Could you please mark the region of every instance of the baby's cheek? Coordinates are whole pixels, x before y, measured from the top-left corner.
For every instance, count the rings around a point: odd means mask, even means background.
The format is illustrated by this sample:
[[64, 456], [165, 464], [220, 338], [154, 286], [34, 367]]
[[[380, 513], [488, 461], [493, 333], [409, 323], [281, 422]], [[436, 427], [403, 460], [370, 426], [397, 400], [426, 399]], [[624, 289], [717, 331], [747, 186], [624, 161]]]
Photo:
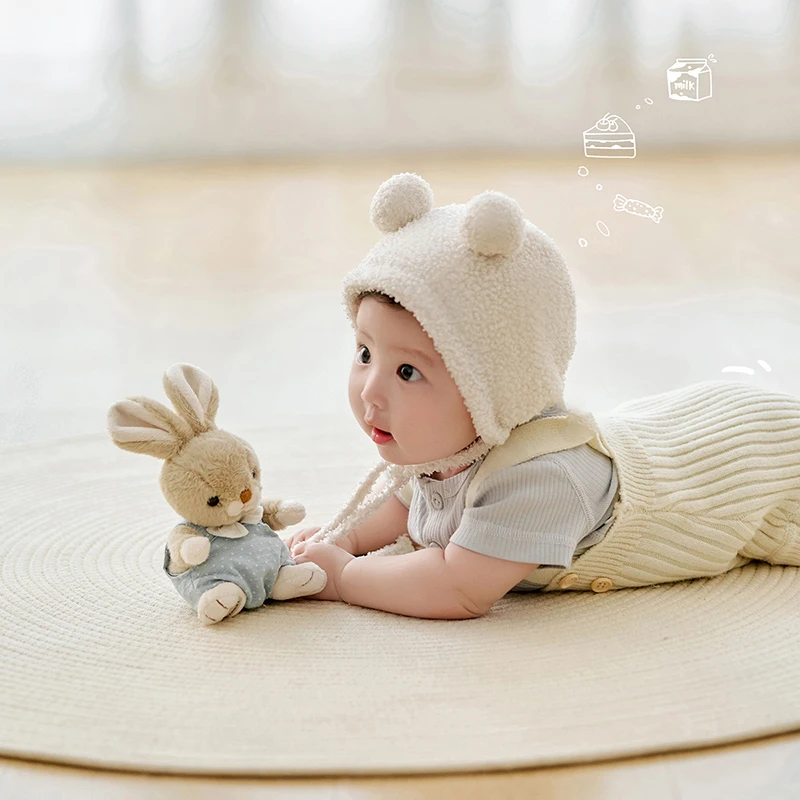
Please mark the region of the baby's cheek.
[[362, 412], [361, 392], [361, 388], [351, 373], [348, 384], [348, 395], [351, 408], [354, 412]]

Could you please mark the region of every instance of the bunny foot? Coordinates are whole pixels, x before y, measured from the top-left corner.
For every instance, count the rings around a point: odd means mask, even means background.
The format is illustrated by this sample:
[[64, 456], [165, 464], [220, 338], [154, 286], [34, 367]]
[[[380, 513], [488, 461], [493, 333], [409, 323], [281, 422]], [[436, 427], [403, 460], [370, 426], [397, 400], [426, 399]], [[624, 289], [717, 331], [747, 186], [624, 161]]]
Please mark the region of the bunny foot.
[[270, 598], [274, 600], [286, 600], [315, 594], [323, 590], [327, 583], [327, 574], [316, 564], [312, 562], [306, 562], [302, 564], [284, 566], [280, 569], [271, 593]]
[[219, 622], [228, 617], [233, 617], [243, 609], [246, 601], [246, 594], [236, 583], [225, 582], [219, 584], [208, 590], [200, 597], [197, 613], [200, 620], [204, 625], [210, 625]]

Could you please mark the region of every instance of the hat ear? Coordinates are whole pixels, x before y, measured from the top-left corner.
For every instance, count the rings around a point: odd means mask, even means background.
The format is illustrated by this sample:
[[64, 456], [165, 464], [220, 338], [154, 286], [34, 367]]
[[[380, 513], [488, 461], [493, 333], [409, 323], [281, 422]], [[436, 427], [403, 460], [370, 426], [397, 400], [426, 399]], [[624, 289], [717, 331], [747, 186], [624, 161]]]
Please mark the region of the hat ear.
[[381, 184], [373, 198], [370, 210], [370, 218], [373, 225], [384, 233], [395, 232], [415, 219], [422, 216], [433, 208], [434, 196], [431, 188], [427, 182], [418, 175], [411, 173], [403, 173], [394, 176]]
[[216, 429], [215, 418], [219, 403], [218, 390], [209, 375], [199, 368], [191, 364], [179, 363], [170, 367], [164, 375], [163, 380], [164, 390], [178, 414], [187, 421], [196, 434]]
[[467, 203], [464, 221], [464, 228], [470, 249], [483, 256], [504, 255], [511, 255], [521, 246], [524, 236], [525, 221], [521, 207], [515, 200], [502, 193], [490, 190], [479, 194]]
[[184, 444], [192, 438], [194, 434], [189, 424], [172, 411], [156, 401], [140, 396], [116, 402], [107, 412], [107, 428], [115, 444], [122, 449], [153, 456], [162, 459], [169, 459], [177, 455]]

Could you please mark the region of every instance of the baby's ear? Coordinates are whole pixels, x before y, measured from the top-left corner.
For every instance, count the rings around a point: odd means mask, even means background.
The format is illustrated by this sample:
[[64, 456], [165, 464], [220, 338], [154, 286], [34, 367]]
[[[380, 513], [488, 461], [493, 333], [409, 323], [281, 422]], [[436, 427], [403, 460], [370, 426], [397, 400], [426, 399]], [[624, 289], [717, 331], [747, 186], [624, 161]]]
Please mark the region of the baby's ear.
[[194, 435], [189, 424], [172, 411], [156, 401], [140, 397], [136, 397], [117, 402], [109, 410], [107, 416], [107, 427], [114, 443], [122, 449], [150, 455], [160, 459], [172, 459]]
[[218, 390], [209, 375], [194, 365], [180, 362], [170, 367], [164, 375], [163, 380], [164, 390], [179, 415], [185, 419], [197, 434], [216, 429], [215, 418], [219, 403]]

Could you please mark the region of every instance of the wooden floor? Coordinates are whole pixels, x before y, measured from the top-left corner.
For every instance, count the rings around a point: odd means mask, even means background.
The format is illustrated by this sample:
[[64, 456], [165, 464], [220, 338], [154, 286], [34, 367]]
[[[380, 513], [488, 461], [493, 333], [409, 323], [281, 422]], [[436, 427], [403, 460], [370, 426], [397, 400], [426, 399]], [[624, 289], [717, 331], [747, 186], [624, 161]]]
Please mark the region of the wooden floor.
[[0, 759], [0, 796], [5, 800], [42, 800], [47, 797], [62, 800], [82, 800], [92, 797], [114, 800], [223, 797], [227, 800], [414, 800], [421, 798], [471, 800], [484, 797], [493, 800], [529, 800], [533, 798], [576, 800], [795, 800], [800, 796], [800, 735], [793, 735], [695, 752], [631, 759], [623, 761], [499, 773], [385, 778], [319, 778], [305, 779], [193, 778], [104, 772]]
[[[338, 282], [378, 238], [368, 221], [369, 202], [379, 183], [398, 171], [418, 171], [432, 184], [437, 205], [464, 201], [490, 187], [517, 198], [527, 216], [555, 239], [569, 262], [579, 301], [579, 343], [568, 380], [569, 400], [598, 413], [634, 396], [713, 378], [731, 367], [762, 385], [800, 394], [800, 154], [677, 153], [619, 164], [565, 158], [425, 156], [295, 162], [96, 168], [4, 168], [0, 178], [0, 445], [98, 433], [109, 404], [129, 394], [159, 395], [162, 370], [175, 361], [193, 361], [209, 371], [221, 387], [243, 372], [253, 379], [254, 395], [224, 398], [224, 417], [242, 431], [272, 413], [303, 413], [320, 407], [345, 414], [349, 331], [338, 301]], [[749, 743], [603, 763], [473, 775], [289, 780], [202, 778], [124, 774], [0, 759], [0, 798], [150, 798], [154, 797], [305, 798], [624, 798], [800, 798], [800, 735], [792, 734]], [[662, 223], [612, 210], [615, 193], [664, 208]], [[601, 235], [596, 222], [607, 224], [610, 236]]]

